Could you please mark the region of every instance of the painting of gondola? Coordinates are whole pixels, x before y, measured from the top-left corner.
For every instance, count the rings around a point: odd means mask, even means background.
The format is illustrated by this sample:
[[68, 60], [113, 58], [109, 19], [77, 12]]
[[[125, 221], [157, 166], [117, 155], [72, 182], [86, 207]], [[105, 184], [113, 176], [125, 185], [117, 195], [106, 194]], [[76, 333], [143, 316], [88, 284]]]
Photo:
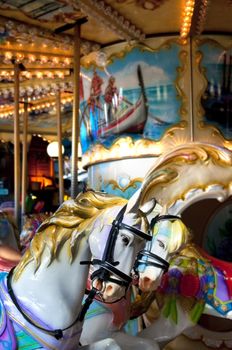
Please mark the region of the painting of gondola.
[[146, 138], [157, 141], [161, 139], [166, 131], [173, 125], [180, 121], [180, 112], [181, 100], [177, 98], [177, 93], [175, 82], [177, 79], [177, 68], [180, 64], [179, 59], [180, 47], [174, 44], [170, 46], [170, 55], [167, 55], [167, 49], [154, 52], [146, 51], [135, 48], [128, 52], [123, 59], [117, 58], [109, 65], [103, 69], [96, 67], [91, 67], [90, 69], [82, 68], [83, 96], [80, 105], [81, 110], [80, 127], [80, 132], [83, 152], [87, 151], [90, 146], [99, 142], [109, 148], [117, 138], [127, 135], [131, 136], [135, 140], [142, 138]]
[[201, 99], [201, 103], [204, 110], [204, 114], [203, 119], [205, 124], [214, 126], [218, 129], [225, 139], [230, 140], [232, 139], [232, 50], [226, 50], [219, 46], [213, 46], [207, 43], [201, 46], [201, 50], [203, 55], [201, 65], [205, 72], [205, 77], [207, 81], [206, 89]]

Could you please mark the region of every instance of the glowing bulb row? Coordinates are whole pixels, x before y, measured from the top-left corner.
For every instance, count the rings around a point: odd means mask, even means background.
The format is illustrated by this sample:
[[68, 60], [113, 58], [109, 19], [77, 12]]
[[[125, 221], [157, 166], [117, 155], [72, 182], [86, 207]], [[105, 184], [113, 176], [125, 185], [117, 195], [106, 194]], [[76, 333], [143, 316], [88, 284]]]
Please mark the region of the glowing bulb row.
[[[73, 85], [73, 81], [70, 81], [66, 82], [62, 81], [60, 82], [56, 82], [49, 84], [45, 85], [42, 83], [43, 84], [38, 84], [31, 86], [21, 86], [20, 89], [20, 98], [25, 97], [27, 97], [33, 99], [38, 99], [44, 96], [44, 97], [48, 97], [49, 93], [50, 95], [56, 93], [56, 91], [60, 90], [61, 91], [68, 89], [72, 89]], [[0, 96], [5, 99], [7, 99], [12, 96], [13, 96], [14, 92], [14, 88], [12, 87], [8, 89], [5, 88], [0, 90]]]
[[[20, 77], [21, 78], [28, 79], [35, 78], [42, 79], [47, 78], [51, 79], [58, 78], [62, 79], [63, 78], [66, 76], [69, 76], [70, 74], [68, 70], [62, 71], [51, 71], [47, 70], [49, 71], [27, 71], [21, 72]], [[2, 70], [4, 71], [0, 71], [0, 81], [1, 79], [5, 79], [12, 80], [13, 82], [14, 76], [14, 70], [8, 71]]]
[[38, 56], [34, 54], [21, 53], [21, 52], [16, 53], [9, 51], [8, 51], [4, 53], [4, 55], [3, 59], [4, 63], [8, 64], [12, 63], [13, 58], [14, 59], [16, 63], [23, 63], [28, 64], [26, 63], [33, 64], [31, 63], [40, 64], [48, 64], [54, 66], [59, 65], [66, 66], [70, 66], [71, 62], [71, 58], [67, 57], [61, 57], [44, 55], [40, 55]]
[[195, 0], [186, 0], [185, 2], [185, 6], [183, 14], [183, 19], [180, 32], [180, 35], [182, 39], [186, 39], [189, 33], [191, 26], [192, 18], [194, 10], [195, 2]]
[[[32, 112], [38, 113], [47, 112], [47, 113], [52, 110], [56, 106], [56, 102], [52, 101], [51, 102], [47, 102], [28, 107], [28, 111], [29, 113]], [[1, 106], [0, 115], [0, 119], [9, 119], [13, 117], [14, 113], [13, 108], [9, 108], [9, 106], [7, 106], [8, 111], [3, 111], [4, 107], [6, 108], [5, 106]], [[70, 96], [69, 98], [65, 98], [61, 100], [61, 103], [62, 107], [60, 108], [64, 108], [66, 104], [67, 105], [71, 103], [73, 99]], [[24, 112], [24, 108], [20, 108], [19, 110], [19, 114], [23, 114]]]

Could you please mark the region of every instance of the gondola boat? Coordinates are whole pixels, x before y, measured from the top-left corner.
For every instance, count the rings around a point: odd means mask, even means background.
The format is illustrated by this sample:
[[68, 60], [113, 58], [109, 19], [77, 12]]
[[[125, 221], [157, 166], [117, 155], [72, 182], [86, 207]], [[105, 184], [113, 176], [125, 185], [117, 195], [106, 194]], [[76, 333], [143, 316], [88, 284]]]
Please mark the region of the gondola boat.
[[136, 102], [136, 103], [125, 107], [116, 112], [115, 116], [113, 121], [100, 125], [98, 132], [99, 135], [117, 134], [125, 132], [142, 132], [147, 118], [145, 102], [142, 93]]

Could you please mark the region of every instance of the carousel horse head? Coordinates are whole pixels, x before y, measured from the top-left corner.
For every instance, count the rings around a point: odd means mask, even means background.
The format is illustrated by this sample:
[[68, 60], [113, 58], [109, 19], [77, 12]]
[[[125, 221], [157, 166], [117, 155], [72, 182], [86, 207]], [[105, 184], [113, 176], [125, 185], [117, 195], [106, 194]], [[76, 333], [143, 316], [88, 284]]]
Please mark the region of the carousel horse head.
[[155, 202], [151, 201], [139, 208], [135, 205], [131, 205], [134, 199], [130, 200], [122, 206], [116, 206], [105, 212], [101, 218], [101, 223], [95, 222], [95, 227], [89, 239], [89, 241], [92, 257], [90, 264], [94, 266], [91, 276], [92, 282], [92, 286], [100, 291], [100, 295], [103, 301], [111, 303], [121, 299], [125, 294], [128, 287], [132, 281], [131, 272], [138, 252], [145, 247], [146, 241], [150, 241], [151, 237], [148, 231], [149, 226], [147, 218], [147, 214], [154, 208]]
[[156, 290], [160, 284], [163, 273], [167, 271], [169, 267], [169, 259], [182, 248], [190, 239], [190, 234], [187, 228], [180, 218], [180, 217], [172, 215], [158, 215], [151, 221], [152, 241], [147, 243], [145, 250], [141, 251], [138, 256], [135, 265], [135, 270], [139, 276], [139, 287], [143, 292]]

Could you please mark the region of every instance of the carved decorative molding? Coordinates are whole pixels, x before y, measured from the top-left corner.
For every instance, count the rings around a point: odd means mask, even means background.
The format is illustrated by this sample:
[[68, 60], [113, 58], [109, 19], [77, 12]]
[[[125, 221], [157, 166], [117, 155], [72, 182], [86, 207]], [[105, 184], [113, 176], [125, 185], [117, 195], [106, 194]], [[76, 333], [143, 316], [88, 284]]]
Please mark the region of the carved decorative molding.
[[[73, 43], [73, 38], [71, 35], [61, 34], [55, 34], [51, 31], [34, 25], [29, 25], [22, 22], [16, 20], [12, 21], [0, 16], [0, 45], [6, 43], [7, 41], [12, 44], [14, 43], [25, 47], [30, 44], [36, 46], [40, 46], [46, 48], [44, 55], [46, 56], [48, 55], [59, 56], [55, 50], [60, 50], [64, 53], [60, 56], [65, 57], [71, 57], [70, 49], [72, 49]], [[86, 40], [81, 40], [81, 54], [87, 54], [93, 51], [100, 49], [100, 45], [94, 42]], [[41, 61], [35, 63], [43, 64], [44, 62], [40, 60], [41, 51], [39, 55], [35, 53], [37, 59]], [[22, 53], [22, 61], [28, 58]], [[31, 52], [35, 49], [32, 47]], [[28, 47], [26, 51], [29, 51]]]
[[[174, 208], [183, 208], [188, 201], [192, 201], [194, 197], [200, 197], [209, 192], [214, 193], [215, 197], [220, 201], [227, 199], [232, 193], [232, 175], [231, 171], [232, 161], [232, 155], [230, 151], [212, 144], [202, 142], [193, 142], [179, 146], [163, 155], [155, 162], [154, 167], [150, 169], [148, 174], [143, 181], [140, 203], [145, 203], [154, 197], [159, 204], [168, 208], [169, 213], [173, 213]], [[190, 174], [198, 174], [198, 176], [190, 176]]]
[[184, 335], [188, 338], [194, 340], [194, 346], [196, 346], [196, 340], [198, 340], [202, 342], [207, 346], [211, 348], [216, 348], [218, 349], [224, 347], [231, 349], [232, 347], [232, 332], [230, 331], [221, 332], [211, 331], [200, 326], [201, 325], [197, 325], [184, 331]]
[[116, 10], [104, 1], [102, 0], [67, 0], [68, 3], [73, 6], [74, 9], [78, 7], [87, 15], [92, 17], [96, 19], [105, 26], [117, 34], [121, 38], [128, 41], [132, 40], [143, 41], [145, 38], [145, 34], [141, 29], [137, 27], [121, 14]]
[[143, 179], [139, 177], [138, 178], [130, 179], [128, 180], [128, 184], [124, 186], [121, 186], [117, 181], [113, 180], [111, 180], [105, 183], [105, 186], [110, 185], [111, 185], [113, 190], [118, 189], [123, 192], [125, 192], [130, 188], [138, 189], [139, 185], [141, 184]]
[[201, 0], [200, 5], [199, 3], [199, 8], [197, 18], [195, 30], [195, 35], [200, 35], [204, 29], [204, 27], [207, 15], [208, 9], [210, 2], [210, 0]]
[[[138, 6], [142, 7], [146, 10], [154, 10], [162, 5], [166, 0], [134, 0], [134, 1]], [[128, 2], [128, 0], [117, 0], [118, 3], [124, 3]]]

